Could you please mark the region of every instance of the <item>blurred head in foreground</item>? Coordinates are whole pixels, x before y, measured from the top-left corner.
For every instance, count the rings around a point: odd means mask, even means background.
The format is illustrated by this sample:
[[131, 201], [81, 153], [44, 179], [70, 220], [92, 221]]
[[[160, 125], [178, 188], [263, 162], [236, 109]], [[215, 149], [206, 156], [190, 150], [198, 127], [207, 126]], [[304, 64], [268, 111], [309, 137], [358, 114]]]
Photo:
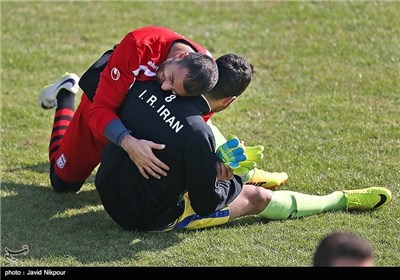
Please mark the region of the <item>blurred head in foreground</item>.
[[374, 258], [373, 251], [369, 243], [357, 235], [343, 232], [334, 232], [324, 237], [318, 245], [314, 254], [313, 263], [313, 267], [367, 267], [374, 266]]

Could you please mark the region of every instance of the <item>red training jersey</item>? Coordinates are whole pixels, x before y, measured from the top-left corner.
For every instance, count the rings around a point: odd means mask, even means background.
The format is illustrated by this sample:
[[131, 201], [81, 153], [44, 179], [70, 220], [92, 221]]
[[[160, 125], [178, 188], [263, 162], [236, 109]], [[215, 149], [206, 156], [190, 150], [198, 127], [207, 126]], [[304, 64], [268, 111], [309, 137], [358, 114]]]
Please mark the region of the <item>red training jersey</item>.
[[[99, 84], [90, 111], [90, 117], [89, 124], [94, 131], [102, 135], [105, 128], [111, 121], [118, 118], [116, 113], [125, 98], [126, 94], [130, 88], [136, 81], [156, 80], [156, 72], [158, 68], [166, 59], [170, 48], [173, 43], [177, 41], [183, 41], [187, 43], [197, 52], [211, 55], [206, 48], [165, 27], [150, 26], [134, 30], [128, 33], [116, 47], [111, 56], [106, 67], [101, 74]], [[212, 114], [207, 114], [204, 118], [206, 122], [210, 118]]]

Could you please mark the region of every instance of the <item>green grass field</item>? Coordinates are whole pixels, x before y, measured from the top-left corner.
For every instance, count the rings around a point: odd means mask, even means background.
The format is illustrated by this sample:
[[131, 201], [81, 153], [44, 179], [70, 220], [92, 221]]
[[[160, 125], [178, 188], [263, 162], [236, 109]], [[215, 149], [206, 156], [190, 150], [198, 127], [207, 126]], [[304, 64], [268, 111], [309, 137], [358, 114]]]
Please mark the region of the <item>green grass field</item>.
[[[400, 2], [249, 2], [175, 1], [135, 2], [131, 1], [69, 2], [1, 1], [1, 266], [310, 266], [314, 248], [322, 237], [331, 231], [342, 230], [359, 234], [371, 244], [376, 253], [376, 266], [398, 266], [400, 262], [400, 55], [399, 47], [400, 29]], [[203, 230], [162, 233], [139, 233], [123, 231], [112, 222], [102, 207], [91, 176], [79, 194], [60, 195], [53, 192], [49, 182], [47, 149], [53, 114], [38, 107], [36, 99], [43, 86], [56, 80], [66, 71], [82, 74], [103, 52], [113, 46], [129, 31], [145, 25], [165, 25], [206, 46], [216, 56], [231, 52], [245, 56], [256, 68], [255, 78], [244, 95], [227, 110], [216, 115], [213, 121], [225, 134], [234, 133], [249, 145], [264, 144], [266, 149], [262, 167], [270, 171], [286, 171], [289, 175], [289, 182], [281, 188], [320, 196], [338, 190], [377, 186], [389, 187], [393, 194], [393, 202], [382, 210], [359, 213], [333, 212], [287, 221], [266, 221], [256, 217], [243, 218], [223, 226]], [[29, 253], [10, 263], [5, 256], [5, 248], [20, 250], [24, 244], [29, 246]]]

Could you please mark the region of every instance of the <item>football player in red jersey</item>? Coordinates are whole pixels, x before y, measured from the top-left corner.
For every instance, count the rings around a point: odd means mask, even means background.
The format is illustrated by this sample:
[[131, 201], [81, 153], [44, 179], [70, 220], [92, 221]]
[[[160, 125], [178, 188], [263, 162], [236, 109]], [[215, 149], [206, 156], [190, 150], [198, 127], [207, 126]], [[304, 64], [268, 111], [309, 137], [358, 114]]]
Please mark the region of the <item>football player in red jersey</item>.
[[84, 182], [98, 164], [105, 144], [110, 141], [119, 145], [127, 152], [145, 178], [152, 176], [159, 178], [167, 175], [168, 167], [153, 154], [152, 149], [163, 149], [164, 145], [141, 139], [137, 139], [130, 135], [128, 130], [117, 116], [117, 112], [129, 89], [136, 81], [159, 80], [163, 90], [169, 90], [181, 95], [198, 95], [212, 89], [218, 78], [218, 70], [215, 62], [204, 47], [167, 28], [154, 26], [150, 26], [134, 30], [128, 33], [116, 47], [111, 54], [105, 68], [101, 73], [100, 80], [92, 102], [87, 95], [83, 94], [78, 108], [74, 112], [74, 99], [78, 89], [79, 78], [74, 74], [66, 74], [57, 82], [44, 88], [38, 101], [43, 109], [50, 109], [57, 106], [49, 148], [50, 168], [50, 177], [53, 189], [59, 192], [75, 192], [79, 190]]

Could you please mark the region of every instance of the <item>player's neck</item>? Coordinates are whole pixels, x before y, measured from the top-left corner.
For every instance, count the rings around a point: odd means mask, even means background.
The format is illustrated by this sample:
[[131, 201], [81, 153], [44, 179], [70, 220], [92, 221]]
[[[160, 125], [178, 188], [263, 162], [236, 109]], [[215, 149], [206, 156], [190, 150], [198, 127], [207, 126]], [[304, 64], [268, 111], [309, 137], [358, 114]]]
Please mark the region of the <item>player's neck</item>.
[[237, 97], [235, 96], [230, 96], [223, 98], [219, 99], [215, 99], [210, 96], [211, 95], [206, 93], [203, 96], [207, 101], [210, 108], [212, 112], [219, 112], [227, 108]]
[[184, 52], [189, 52], [187, 53], [194, 52], [193, 48], [186, 44], [181, 42], [175, 42], [171, 47], [168, 53], [167, 58], [167, 59], [170, 58], [174, 57], [178, 54]]
[[212, 98], [210, 98], [210, 96], [206, 94], [204, 94], [203, 97], [207, 102], [211, 111], [214, 112], [216, 112], [221, 111], [222, 101], [220, 100], [216, 100]]

